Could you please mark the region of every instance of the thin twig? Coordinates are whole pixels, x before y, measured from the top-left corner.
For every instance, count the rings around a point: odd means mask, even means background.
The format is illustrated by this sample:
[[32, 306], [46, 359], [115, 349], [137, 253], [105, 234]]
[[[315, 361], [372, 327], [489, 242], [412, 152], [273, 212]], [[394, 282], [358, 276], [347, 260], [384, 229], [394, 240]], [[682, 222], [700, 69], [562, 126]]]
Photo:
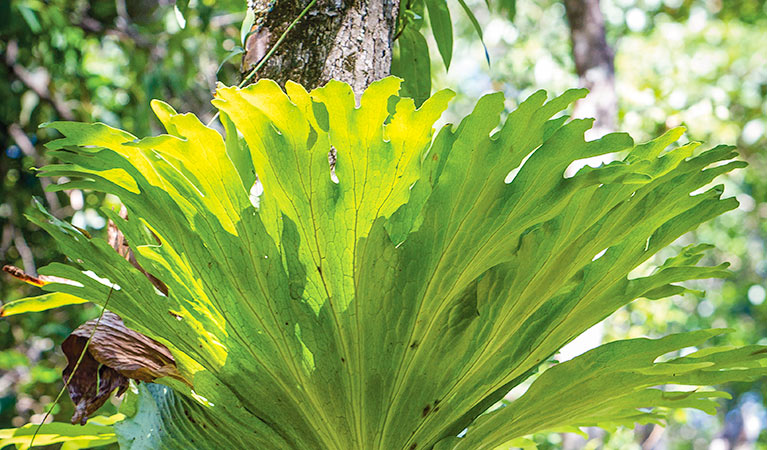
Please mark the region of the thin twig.
[[73, 369], [61, 390], [60, 390], [53, 403], [46, 413], [42, 420], [38, 425], [33, 435], [28, 448], [32, 448], [34, 441], [42, 426], [50, 415], [52, 410], [58, 402], [64, 391], [67, 390], [82, 361], [87, 350], [103, 317], [114, 289], [114, 284], [112, 284], [100, 314], [82, 351]]
[[21, 230], [17, 227], [14, 227], [14, 237], [13, 239], [14, 245], [21, 258], [24, 265], [24, 270], [28, 273], [34, 276], [37, 276], [36, 266], [33, 253], [26, 241]]
[[2, 235], [0, 235], [0, 259], [5, 259], [5, 252], [9, 249], [13, 239], [14, 227], [10, 221], [3, 226]]
[[318, 0], [312, 0], [291, 23], [282, 34], [278, 40], [270, 50], [237, 87], [241, 88], [249, 82], [249, 81], [265, 63], [276, 51], [287, 35], [298, 22], [300, 21], [316, 2]]
[[38, 69], [45, 75], [42, 77], [36, 77], [24, 67], [15, 60], [18, 54], [18, 41], [12, 40], [6, 44], [4, 63], [20, 81], [41, 98], [51, 103], [54, 108], [60, 117], [66, 120], [74, 120], [74, 116], [71, 110], [64, 100], [53, 92], [50, 85], [50, 74], [43, 68]]
[[[36, 167], [44, 166], [45, 162], [26, 133], [20, 125], [16, 123], [12, 123], [8, 128], [8, 133], [14, 140], [25, 155], [34, 158]], [[43, 193], [51, 209], [51, 213], [56, 217], [61, 218], [62, 208], [55, 192], [47, 191], [47, 186], [51, 184], [50, 180], [44, 177], [39, 177], [38, 179], [43, 189]]]
[[[269, 51], [249, 73], [237, 87], [241, 88], [247, 84], [256, 74], [276, 51], [287, 35], [292, 29], [306, 14], [316, 2], [318, 0], [312, 0], [290, 24], [271, 48]], [[207, 126], [209, 126], [219, 117], [219, 112], [216, 112], [212, 119], [208, 122]]]
[[38, 155], [34, 146], [34, 145], [29, 138], [20, 125], [16, 123], [13, 123], [8, 126], [8, 133], [14, 140], [19, 147], [25, 155], [36, 159], [37, 161]]

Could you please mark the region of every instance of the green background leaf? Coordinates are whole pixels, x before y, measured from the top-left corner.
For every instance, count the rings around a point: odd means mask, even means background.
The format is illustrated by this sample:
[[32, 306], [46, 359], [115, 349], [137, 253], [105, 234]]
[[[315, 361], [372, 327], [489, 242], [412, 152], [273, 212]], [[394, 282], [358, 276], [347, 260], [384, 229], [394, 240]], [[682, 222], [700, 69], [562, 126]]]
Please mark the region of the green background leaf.
[[395, 44], [395, 52], [393, 57], [391, 70], [392, 74], [403, 79], [402, 91], [404, 96], [412, 97], [418, 107], [431, 95], [431, 68], [427, 44], [425, 39], [419, 31], [410, 27], [405, 27]]
[[446, 69], [449, 69], [452, 56], [453, 44], [453, 32], [451, 19], [446, 0], [426, 0], [425, 3], [429, 14], [430, 24], [439, 52], [443, 60]]

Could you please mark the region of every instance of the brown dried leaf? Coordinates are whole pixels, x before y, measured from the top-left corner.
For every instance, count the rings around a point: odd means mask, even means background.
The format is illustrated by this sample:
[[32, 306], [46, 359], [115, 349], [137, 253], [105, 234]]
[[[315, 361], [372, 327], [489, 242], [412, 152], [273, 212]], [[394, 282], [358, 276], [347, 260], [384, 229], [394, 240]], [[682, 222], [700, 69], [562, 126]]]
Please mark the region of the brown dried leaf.
[[[120, 396], [128, 386], [129, 379], [147, 382], [151, 382], [160, 377], [171, 377], [191, 386], [189, 382], [182, 377], [169, 350], [165, 346], [142, 334], [126, 328], [120, 316], [105, 310], [101, 320], [91, 320], [77, 328], [62, 344], [62, 349], [69, 362], [62, 375], [66, 382], [75, 371], [68, 385], [69, 394], [76, 407], [71, 422], [85, 424], [89, 416], [98, 410], [108, 399], [115, 388]], [[144, 270], [138, 263], [129, 245], [115, 223], [110, 220], [108, 224], [108, 242], [117, 252], [145, 275], [156, 288], [167, 295], [169, 290], [164, 283]], [[127, 211], [123, 205], [119, 215], [127, 220]], [[82, 353], [83, 357], [78, 367], [77, 362]], [[93, 337], [87, 342], [93, 332]]]
[[[90, 416], [98, 410], [107, 400], [116, 388], [118, 395], [122, 394], [128, 386], [128, 379], [113, 369], [98, 362], [90, 353], [86, 351], [75, 375], [71, 379], [67, 387], [70, 396], [75, 406], [75, 410], [71, 419], [71, 423], [84, 425]], [[63, 379], [68, 381], [88, 338], [84, 339], [70, 335], [62, 344], [62, 349], [69, 362], [63, 373]]]
[[[132, 250], [127, 243], [123, 234], [112, 220], [108, 220], [108, 241], [111, 246], [132, 265], [144, 274], [157, 289], [165, 295], [168, 296], [168, 288], [163, 282], [143, 269], [137, 261]], [[127, 210], [123, 205], [119, 213], [120, 217], [127, 219]]]
[[40, 287], [46, 284], [51, 283], [74, 284], [71, 280], [66, 279], [54, 276], [49, 276], [43, 275], [33, 276], [26, 273], [20, 268], [10, 265], [4, 265], [2, 268], [3, 271], [20, 280], [26, 283]]
[[[192, 386], [179, 372], [170, 351], [163, 345], [142, 334], [126, 328], [120, 316], [105, 310], [81, 363], [68, 386], [70, 396], [75, 405], [75, 412], [72, 418], [72, 423], [85, 423], [90, 416], [104, 404], [112, 392], [117, 388], [119, 396], [127, 387], [129, 378], [150, 383], [157, 378], [168, 376]], [[97, 322], [94, 318], [78, 328], [62, 343], [62, 348], [68, 360], [68, 364], [63, 373], [64, 381], [68, 380]]]

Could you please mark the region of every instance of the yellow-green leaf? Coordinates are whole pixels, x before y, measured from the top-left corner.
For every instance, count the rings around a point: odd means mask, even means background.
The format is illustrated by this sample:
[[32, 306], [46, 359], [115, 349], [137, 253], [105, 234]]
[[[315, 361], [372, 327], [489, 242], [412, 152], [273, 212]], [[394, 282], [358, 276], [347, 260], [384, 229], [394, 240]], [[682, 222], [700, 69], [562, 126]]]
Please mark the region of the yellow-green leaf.
[[89, 301], [73, 295], [57, 292], [51, 292], [40, 296], [23, 298], [6, 303], [0, 306], [0, 317], [4, 317], [18, 314], [43, 311], [63, 306], [85, 303]]

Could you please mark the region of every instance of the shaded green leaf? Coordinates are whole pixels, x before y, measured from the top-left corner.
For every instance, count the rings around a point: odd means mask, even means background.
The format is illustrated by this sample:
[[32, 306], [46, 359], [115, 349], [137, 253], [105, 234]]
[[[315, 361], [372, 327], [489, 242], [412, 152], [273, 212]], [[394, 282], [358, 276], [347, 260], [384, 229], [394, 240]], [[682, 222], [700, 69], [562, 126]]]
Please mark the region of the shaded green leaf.
[[34, 10], [28, 6], [23, 4], [18, 4], [17, 7], [21, 15], [32, 33], [39, 33], [42, 29], [41, 25]]
[[425, 0], [411, 0], [401, 6], [399, 11], [398, 20], [398, 29], [400, 31], [406, 27], [410, 27], [411, 26], [418, 30], [422, 27], [426, 9]]
[[509, 440], [557, 428], [598, 426], [606, 429], [650, 423], [662, 424], [666, 412], [673, 408], [695, 408], [714, 415], [720, 398], [731, 398], [726, 392], [703, 390], [670, 391], [654, 388], [665, 383], [695, 387], [739, 380], [754, 380], [767, 374], [766, 346], [756, 346], [711, 352], [706, 351], [662, 362], [654, 362], [665, 354], [701, 344], [708, 338], [721, 334], [724, 330], [703, 330], [694, 332], [672, 335], [657, 340], [635, 339], [606, 344], [564, 363], [555, 366], [543, 373], [521, 397], [506, 406], [478, 418], [463, 438], [449, 438], [437, 445], [436, 449], [472, 449], [481, 446], [495, 447]]
[[490, 59], [488, 51], [486, 46], [484, 42], [482, 28], [475, 16], [464, 0], [458, 0], [465, 13], [471, 22], [474, 29], [480, 39], [485, 53], [485, 57], [488, 65], [490, 65]]
[[216, 76], [220, 72], [224, 65], [228, 62], [234, 57], [241, 54], [245, 53], [245, 49], [243, 47], [237, 46], [231, 51], [226, 56], [219, 65], [216, 71]]
[[445, 65], [445, 69], [449, 69], [452, 56], [453, 42], [453, 35], [452, 24], [449, 11], [446, 0], [425, 0], [428, 11], [431, 28], [439, 51]]
[[[496, 0], [497, 4], [497, 10], [505, 14], [508, 20], [513, 22], [515, 18], [517, 9], [516, 4], [517, 0]], [[490, 8], [489, 4], [487, 8]]]
[[402, 92], [404, 96], [408, 96], [413, 98], [418, 107], [429, 97], [431, 90], [431, 68], [427, 44], [425, 39], [419, 31], [410, 27], [405, 27], [396, 42], [395, 51], [392, 62], [391, 73], [403, 79]]

